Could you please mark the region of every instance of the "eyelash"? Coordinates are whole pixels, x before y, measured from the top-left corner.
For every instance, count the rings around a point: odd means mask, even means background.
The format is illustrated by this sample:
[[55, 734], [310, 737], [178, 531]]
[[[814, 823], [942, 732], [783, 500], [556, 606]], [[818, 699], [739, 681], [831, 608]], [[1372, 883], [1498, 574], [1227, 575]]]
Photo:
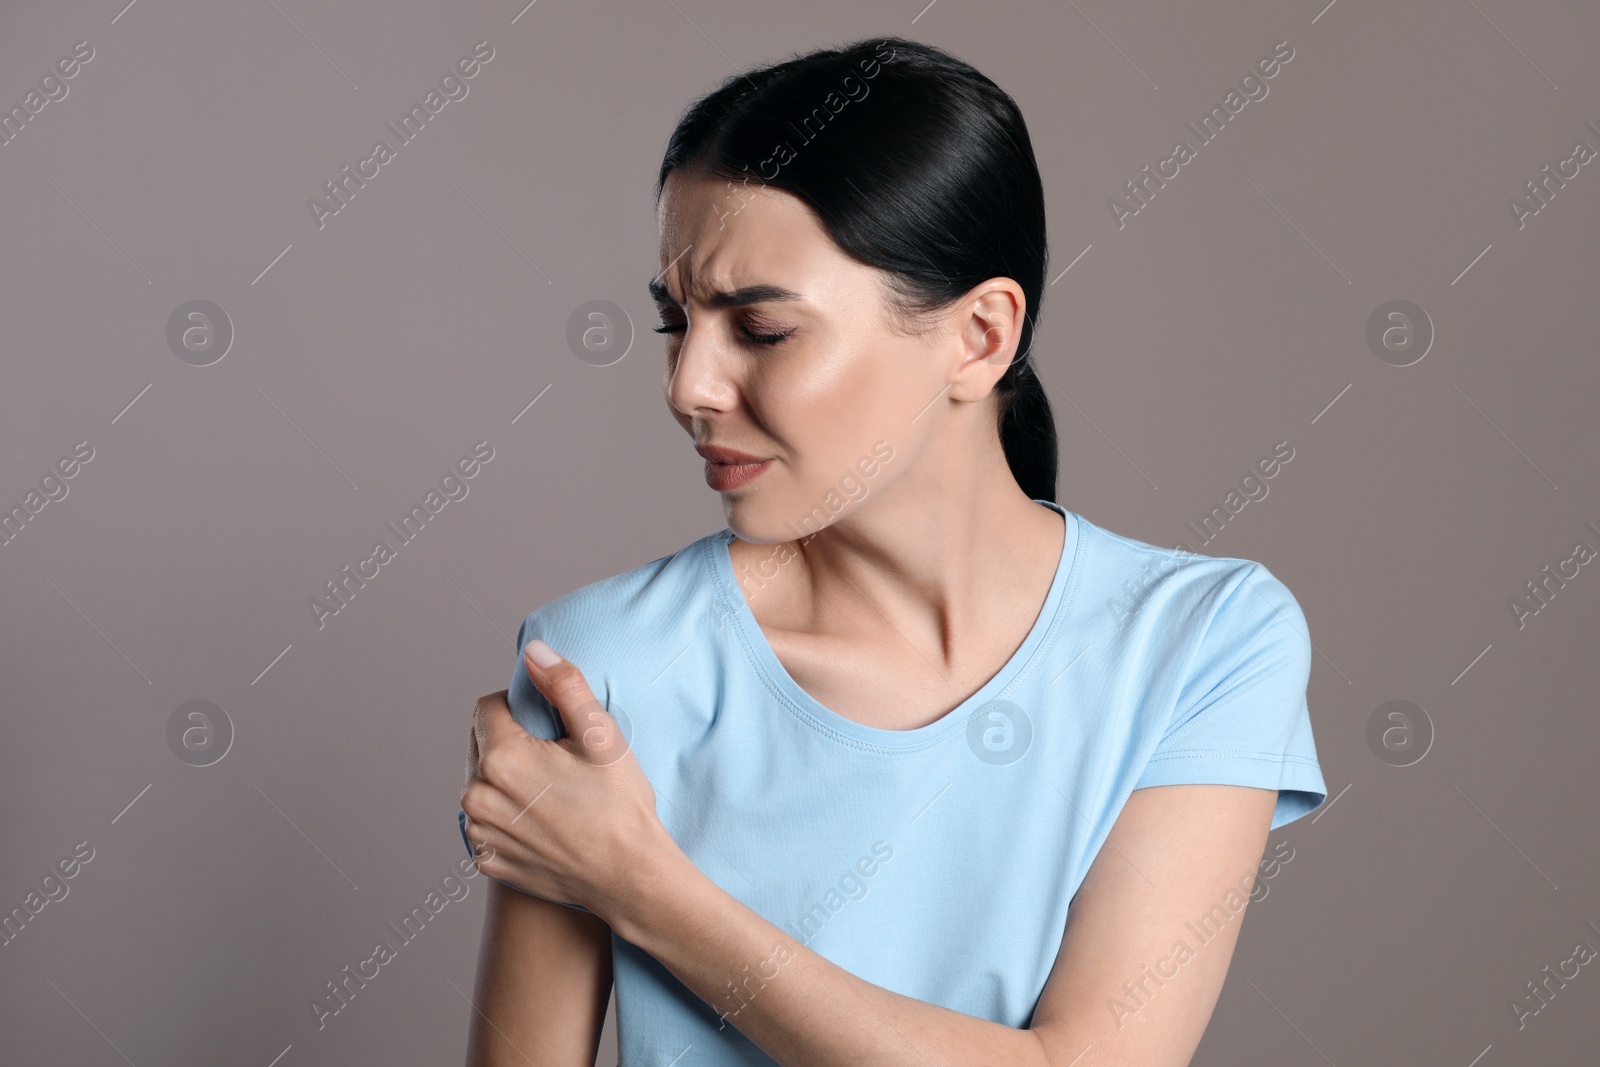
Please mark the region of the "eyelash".
[[[790, 327], [779, 332], [762, 334], [752, 332], [746, 329], [745, 334], [747, 340], [754, 344], [772, 346], [781, 343], [794, 333], [797, 327]], [[678, 333], [686, 329], [686, 324], [677, 324], [663, 323], [652, 330], [659, 334], [669, 334]]]

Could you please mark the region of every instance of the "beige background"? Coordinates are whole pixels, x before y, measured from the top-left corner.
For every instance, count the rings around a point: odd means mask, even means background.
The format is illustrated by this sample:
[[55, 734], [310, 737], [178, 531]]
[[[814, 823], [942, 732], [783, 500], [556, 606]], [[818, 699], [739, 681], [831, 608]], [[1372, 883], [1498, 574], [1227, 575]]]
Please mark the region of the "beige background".
[[[1251, 917], [1197, 1064], [1569, 1064], [1594, 1056], [1600, 976], [1587, 966], [1520, 1030], [1508, 1002], [1582, 940], [1600, 948], [1594, 793], [1600, 573], [1587, 565], [1520, 629], [1507, 601], [1583, 542], [1600, 550], [1595, 302], [1600, 266], [1600, 163], [1585, 166], [1520, 228], [1506, 202], [1583, 140], [1600, 150], [1600, 9], [1574, 0], [1163, 4], [829, 4], [252, 2], [8, 3], [0, 14], [0, 107], [10, 109], [81, 39], [95, 55], [0, 153], [0, 503], [9, 510], [80, 440], [95, 455], [0, 553], [0, 912], [17, 906], [83, 840], [94, 856], [0, 953], [0, 1058], [16, 1063], [322, 1064], [460, 1061], [484, 894], [481, 877], [320, 1031], [308, 1003], [464, 857], [454, 818], [471, 700], [509, 681], [517, 622], [536, 605], [722, 527], [720, 507], [658, 391], [661, 357], [644, 283], [657, 268], [651, 181], [679, 109], [733, 70], [817, 46], [892, 32], [950, 47], [1013, 92], [1027, 117], [1047, 190], [1053, 259], [1036, 356], [1058, 412], [1064, 505], [1113, 531], [1172, 546], [1281, 440], [1295, 457], [1201, 552], [1262, 560], [1300, 599], [1317, 651], [1309, 697], [1330, 804], [1272, 837], [1294, 850]], [[319, 631], [306, 605], [481, 439], [496, 455], [415, 542]], [[1296, 52], [1257, 100], [1120, 231], [1107, 204], [1281, 40]], [[306, 205], [482, 39], [495, 50], [469, 87], [320, 231]], [[641, 335], [613, 366], [591, 366], [567, 348], [568, 316], [589, 300], [614, 301]], [[1437, 334], [1420, 363], [1392, 367], [1367, 346], [1368, 316], [1395, 298], [1421, 305]], [[166, 343], [168, 316], [196, 298], [220, 305], [236, 335], [219, 363], [189, 366]], [[168, 748], [168, 719], [191, 699], [220, 705], [235, 734], [221, 762], [191, 767]], [[1368, 746], [1368, 719], [1391, 699], [1420, 705], [1435, 733], [1423, 760], [1397, 768]]]

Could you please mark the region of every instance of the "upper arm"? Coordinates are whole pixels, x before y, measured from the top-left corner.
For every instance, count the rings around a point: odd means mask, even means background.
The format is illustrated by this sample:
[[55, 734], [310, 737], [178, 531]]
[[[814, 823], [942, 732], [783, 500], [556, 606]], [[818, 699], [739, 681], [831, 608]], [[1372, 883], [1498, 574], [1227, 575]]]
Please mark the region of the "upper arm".
[[1051, 1064], [1067, 1065], [1089, 1046], [1080, 1066], [1138, 1064], [1142, 1067], [1185, 1067], [1196, 1049], [1222, 988], [1269, 832], [1316, 808], [1326, 798], [1306, 701], [1312, 651], [1304, 614], [1288, 589], [1261, 564], [1250, 563], [1220, 585], [1157, 743], [1072, 902], [1057, 959], [1031, 1021]]
[[[466, 1059], [469, 1067], [496, 1067], [501, 1064], [525, 1067], [530, 1061], [542, 1067], [593, 1067], [613, 981], [610, 926], [587, 910], [524, 893], [493, 878], [486, 878], [488, 892]], [[551, 740], [562, 737], [561, 718], [533, 685], [519, 655], [506, 697], [514, 719], [533, 736]], [[545, 637], [539, 611], [526, 616], [517, 636], [518, 652], [534, 637]], [[470, 855], [473, 851], [461, 815], [462, 837]]]
[[1307, 698], [1313, 651], [1304, 615], [1289, 589], [1261, 565], [1251, 563], [1237, 580], [1228, 581], [1186, 666], [1187, 672], [1157, 743], [1134, 788], [1192, 784], [1245, 786], [1277, 791], [1272, 829], [1290, 823], [1318, 807], [1327, 795], [1314, 740]]
[[523, 893], [490, 877], [466, 1059], [469, 1067], [537, 1064], [541, 1067], [594, 1067], [613, 979], [610, 928], [593, 914]]
[[1070, 905], [1062, 945], [1030, 1025], [1056, 1067], [1137, 1064], [1143, 1067], [1185, 1067], [1191, 1060], [1220, 994], [1273, 816], [1277, 793], [1270, 789], [1209, 784], [1148, 787], [1133, 790]]

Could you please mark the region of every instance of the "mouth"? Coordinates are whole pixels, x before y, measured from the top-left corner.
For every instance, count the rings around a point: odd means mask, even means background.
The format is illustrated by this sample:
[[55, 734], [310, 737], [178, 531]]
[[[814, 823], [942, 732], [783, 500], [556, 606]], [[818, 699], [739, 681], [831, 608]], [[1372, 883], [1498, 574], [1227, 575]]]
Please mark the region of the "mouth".
[[705, 460], [705, 478], [709, 486], [720, 493], [741, 488], [751, 483], [769, 467], [772, 461], [721, 446], [705, 445], [696, 445], [695, 449]]

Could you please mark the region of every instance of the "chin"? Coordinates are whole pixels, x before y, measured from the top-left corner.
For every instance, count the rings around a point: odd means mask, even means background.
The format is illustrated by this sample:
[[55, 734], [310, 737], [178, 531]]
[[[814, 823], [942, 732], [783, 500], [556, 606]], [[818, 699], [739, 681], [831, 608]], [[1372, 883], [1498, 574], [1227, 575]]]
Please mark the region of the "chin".
[[760, 544], [775, 544], [793, 541], [805, 541], [865, 506], [865, 497], [849, 498], [827, 493], [819, 504], [814, 498], [809, 506], [800, 502], [798, 494], [786, 499], [775, 494], [747, 491], [723, 494], [724, 513], [727, 526], [740, 539]]
[[794, 540], [806, 532], [793, 524], [793, 519], [770, 499], [762, 500], [759, 493], [746, 490], [723, 494], [723, 508], [727, 527], [740, 539], [759, 544], [776, 544]]

